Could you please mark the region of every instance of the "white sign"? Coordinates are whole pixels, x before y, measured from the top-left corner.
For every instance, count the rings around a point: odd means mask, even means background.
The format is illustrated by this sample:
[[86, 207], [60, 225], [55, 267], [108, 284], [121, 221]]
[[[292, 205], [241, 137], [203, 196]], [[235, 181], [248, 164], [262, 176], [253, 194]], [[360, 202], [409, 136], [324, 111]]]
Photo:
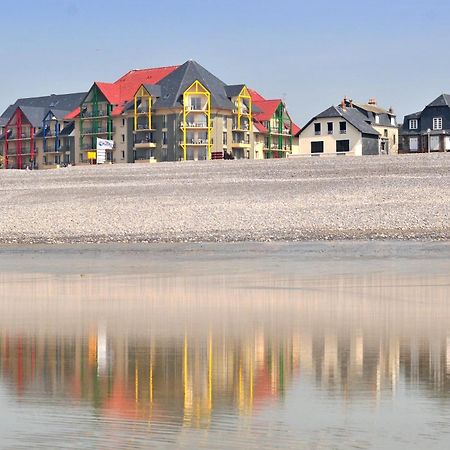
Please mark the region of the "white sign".
[[113, 140], [109, 140], [97, 138], [97, 156], [96, 160], [97, 164], [101, 164], [105, 163], [106, 159], [106, 150], [112, 150], [114, 147], [114, 142]]

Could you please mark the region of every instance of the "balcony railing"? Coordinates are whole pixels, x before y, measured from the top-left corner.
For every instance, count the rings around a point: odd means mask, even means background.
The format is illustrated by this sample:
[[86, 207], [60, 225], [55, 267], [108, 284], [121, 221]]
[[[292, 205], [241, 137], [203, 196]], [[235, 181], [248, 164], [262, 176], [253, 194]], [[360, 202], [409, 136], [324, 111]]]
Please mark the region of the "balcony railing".
[[116, 129], [115, 127], [112, 127], [112, 129], [108, 131], [107, 129], [103, 127], [100, 127], [96, 129], [98, 130], [91, 129], [93, 128], [83, 128], [82, 133], [80, 133], [84, 135], [93, 134], [104, 134], [113, 133], [117, 130]]
[[185, 123], [183, 122], [180, 124], [181, 128], [208, 128], [207, 122], [187, 122]]

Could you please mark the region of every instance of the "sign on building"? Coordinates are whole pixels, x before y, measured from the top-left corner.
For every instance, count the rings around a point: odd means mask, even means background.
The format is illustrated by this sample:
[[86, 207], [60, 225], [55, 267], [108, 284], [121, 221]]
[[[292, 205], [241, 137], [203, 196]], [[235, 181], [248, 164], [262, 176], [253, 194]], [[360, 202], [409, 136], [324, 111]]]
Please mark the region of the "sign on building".
[[114, 147], [114, 142], [113, 140], [109, 140], [97, 138], [97, 156], [96, 160], [97, 164], [101, 164], [105, 163], [106, 159], [106, 150], [112, 150]]

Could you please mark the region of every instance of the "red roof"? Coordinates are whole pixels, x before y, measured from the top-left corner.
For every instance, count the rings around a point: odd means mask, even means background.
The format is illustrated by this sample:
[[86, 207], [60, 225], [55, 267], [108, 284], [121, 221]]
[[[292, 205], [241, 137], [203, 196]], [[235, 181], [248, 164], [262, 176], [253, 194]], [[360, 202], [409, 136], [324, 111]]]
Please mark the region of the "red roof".
[[272, 100], [253, 101], [253, 103], [261, 112], [253, 114], [259, 121], [263, 121], [270, 120], [275, 113], [278, 107], [282, 101], [281, 99], [276, 99]]
[[299, 126], [294, 123], [292, 123], [292, 135], [294, 136], [298, 134], [301, 130], [301, 128]]
[[252, 102], [258, 101], [262, 101], [266, 100], [265, 98], [256, 91], [251, 89], [248, 89], [250, 95], [252, 100]]
[[[170, 67], [151, 68], [147, 69], [131, 70], [113, 83], [95, 82], [95, 83], [106, 98], [108, 102], [115, 105], [111, 115], [116, 116], [121, 114], [126, 104], [132, 100], [137, 90], [143, 84], [155, 84], [178, 68], [178, 66], [168, 66]], [[81, 108], [78, 108], [66, 116], [66, 119], [74, 119], [79, 113]]]

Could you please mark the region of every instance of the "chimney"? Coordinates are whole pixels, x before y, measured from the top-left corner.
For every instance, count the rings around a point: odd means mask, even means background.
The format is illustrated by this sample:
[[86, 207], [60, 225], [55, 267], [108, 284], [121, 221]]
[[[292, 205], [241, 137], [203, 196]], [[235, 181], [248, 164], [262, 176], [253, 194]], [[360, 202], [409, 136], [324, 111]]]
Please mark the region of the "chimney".
[[350, 108], [353, 108], [353, 100], [351, 99], [350, 98], [349, 103]]
[[341, 103], [341, 109], [344, 111], [346, 111], [346, 98], [344, 98]]
[[368, 102], [368, 104], [373, 106], [377, 106], [377, 100], [374, 98], [370, 98]]
[[394, 110], [392, 106], [391, 106], [388, 111], [389, 111], [390, 114], [394, 114]]

